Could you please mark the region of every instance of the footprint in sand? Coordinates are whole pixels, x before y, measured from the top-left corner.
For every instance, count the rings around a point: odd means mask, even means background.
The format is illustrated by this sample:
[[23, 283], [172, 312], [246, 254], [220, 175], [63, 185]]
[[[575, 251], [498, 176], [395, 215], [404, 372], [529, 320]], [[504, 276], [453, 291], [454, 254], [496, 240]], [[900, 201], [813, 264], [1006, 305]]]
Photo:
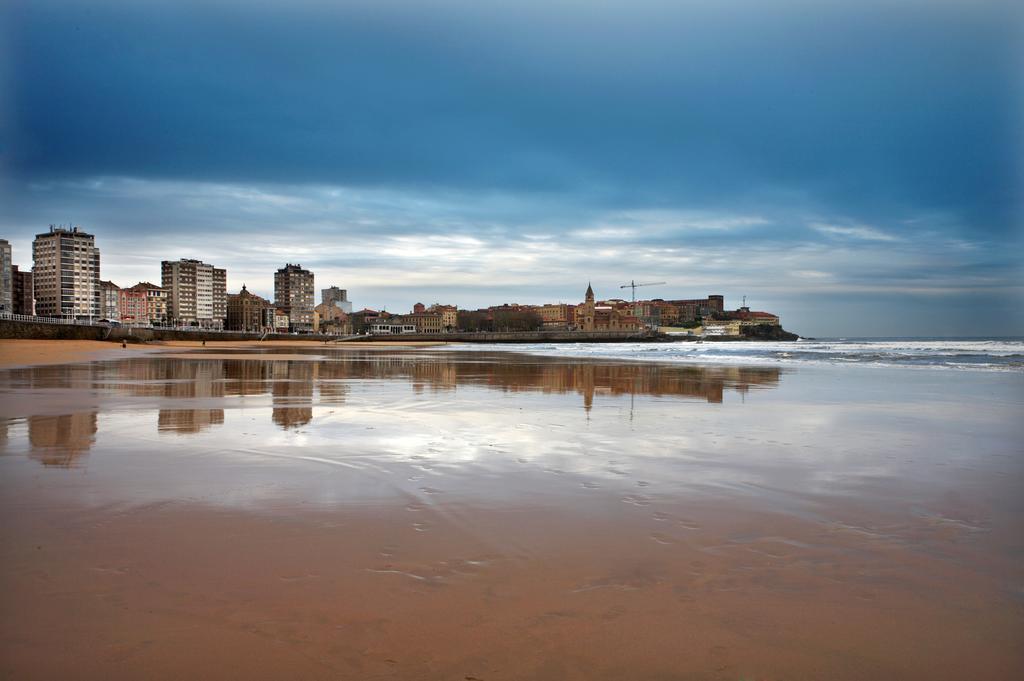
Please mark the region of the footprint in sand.
[[306, 581], [310, 580], [319, 579], [320, 575], [316, 574], [309, 573], [304, 575], [288, 575], [279, 577], [280, 580], [286, 582], [295, 582]]
[[126, 567], [113, 567], [97, 566], [92, 568], [94, 571], [108, 574], [121, 575], [125, 575], [129, 573], [129, 569]]

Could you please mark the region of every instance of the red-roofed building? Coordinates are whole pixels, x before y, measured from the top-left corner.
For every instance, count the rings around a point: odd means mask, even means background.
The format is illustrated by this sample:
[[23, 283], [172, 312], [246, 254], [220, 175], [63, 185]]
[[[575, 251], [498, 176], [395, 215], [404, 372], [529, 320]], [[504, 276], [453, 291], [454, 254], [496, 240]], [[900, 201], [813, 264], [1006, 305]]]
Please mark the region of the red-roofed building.
[[769, 325], [777, 326], [781, 323], [778, 316], [767, 312], [759, 311], [752, 311], [745, 307], [737, 310], [729, 315], [732, 319], [736, 319], [740, 321], [742, 326]]

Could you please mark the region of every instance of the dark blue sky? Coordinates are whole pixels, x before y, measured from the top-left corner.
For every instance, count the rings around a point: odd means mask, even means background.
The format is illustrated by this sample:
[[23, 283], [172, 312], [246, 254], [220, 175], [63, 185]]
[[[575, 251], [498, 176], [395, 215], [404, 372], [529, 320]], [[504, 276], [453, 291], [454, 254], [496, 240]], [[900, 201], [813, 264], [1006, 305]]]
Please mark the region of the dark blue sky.
[[0, 9], [4, 29], [0, 127], [3, 178], [0, 234], [15, 242], [15, 261], [27, 265], [30, 236], [50, 223], [73, 221], [98, 235], [105, 277], [126, 284], [159, 277], [159, 259], [193, 256], [228, 267], [230, 284], [270, 293], [273, 269], [291, 260], [315, 269], [319, 284], [348, 287], [357, 305], [403, 310], [419, 299], [471, 306], [503, 302], [576, 301], [590, 279], [601, 297], [614, 297], [630, 278], [666, 280], [652, 295], [690, 297], [715, 292], [781, 313], [787, 326], [808, 334], [1024, 334], [1022, 246], [1022, 14], [1009, 2], [917, 0], [783, 2], [468, 2], [14, 2]]

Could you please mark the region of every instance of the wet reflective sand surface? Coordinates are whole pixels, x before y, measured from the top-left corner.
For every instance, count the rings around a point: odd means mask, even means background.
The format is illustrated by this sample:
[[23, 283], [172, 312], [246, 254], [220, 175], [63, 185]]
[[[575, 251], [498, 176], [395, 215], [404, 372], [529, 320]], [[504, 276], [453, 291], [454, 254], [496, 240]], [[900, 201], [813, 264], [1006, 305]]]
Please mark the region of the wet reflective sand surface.
[[629, 364], [434, 350], [291, 350], [275, 354], [218, 351], [0, 371], [0, 556], [0, 674], [3, 678], [618, 679], [1010, 679], [1024, 676], [1024, 409], [1024, 380], [1020, 374], [832, 367], [793, 370]]

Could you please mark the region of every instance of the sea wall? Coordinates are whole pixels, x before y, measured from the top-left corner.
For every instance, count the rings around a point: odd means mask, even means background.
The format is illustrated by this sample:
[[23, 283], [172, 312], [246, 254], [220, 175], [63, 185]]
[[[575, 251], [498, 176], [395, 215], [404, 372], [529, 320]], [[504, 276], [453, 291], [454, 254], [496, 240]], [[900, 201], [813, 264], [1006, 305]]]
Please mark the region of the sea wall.
[[[430, 334], [406, 334], [344, 337], [316, 334], [293, 335], [289, 334], [260, 334], [248, 333], [185, 331], [165, 329], [117, 327], [40, 323], [6, 319], [0, 319], [0, 339], [51, 339], [100, 340], [138, 342], [175, 340], [199, 341], [286, 340], [309, 340], [354, 343], [386, 340], [401, 341], [426, 341], [452, 343], [588, 343], [694, 341], [701, 339], [696, 336], [672, 336], [656, 332], [612, 331], [461, 332]], [[798, 337], [779, 328], [744, 327], [745, 336], [705, 336], [703, 340], [721, 341], [764, 340], [794, 340]]]
[[[668, 340], [666, 336], [649, 332], [613, 331], [590, 332], [572, 331], [538, 331], [534, 332], [465, 332], [430, 334], [408, 334], [342, 337], [316, 334], [291, 335], [287, 334], [266, 334], [265, 340], [312, 340], [336, 342], [368, 342], [384, 340], [405, 341], [427, 341], [459, 343], [624, 342]], [[220, 332], [183, 331], [168, 329], [115, 327], [43, 323], [4, 319], [0, 319], [0, 338], [100, 340], [141, 342], [174, 340], [219, 341], [254, 340], [261, 338], [261, 334]]]
[[431, 334], [400, 334], [389, 336], [362, 336], [350, 338], [347, 342], [360, 342], [385, 340], [432, 341], [456, 343], [574, 343], [587, 342], [591, 343], [612, 342], [647, 342], [673, 340], [668, 336], [652, 332], [616, 331], [597, 331], [593, 332], [573, 331], [539, 331], [525, 332], [462, 332]]
[[101, 340], [110, 329], [102, 327], [39, 323], [35, 323], [0, 319], [0, 338], [7, 339], [54, 339], [77, 340]]
[[[224, 341], [257, 340], [261, 338], [261, 334], [222, 332], [182, 331], [169, 329], [139, 328], [40, 323], [0, 319], [0, 339], [47, 339], [128, 341], [137, 342], [176, 340], [195, 341]], [[335, 336], [311, 335], [267, 334], [265, 338], [269, 340], [335, 340]]]

